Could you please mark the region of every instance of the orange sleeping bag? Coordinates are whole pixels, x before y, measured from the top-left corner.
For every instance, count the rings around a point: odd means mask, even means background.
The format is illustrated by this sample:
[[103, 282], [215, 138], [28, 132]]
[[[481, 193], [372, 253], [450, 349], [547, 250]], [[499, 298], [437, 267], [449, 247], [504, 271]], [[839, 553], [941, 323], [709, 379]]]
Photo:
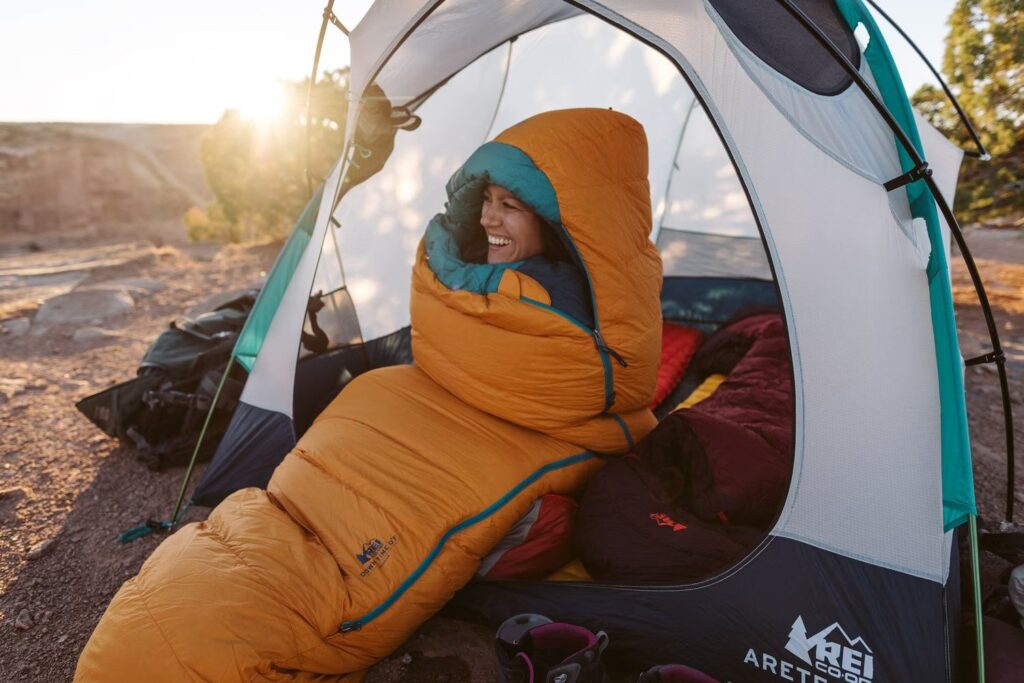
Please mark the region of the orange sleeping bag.
[[[203, 522], [186, 526], [164, 541], [114, 598], [80, 657], [75, 681], [327, 681], [361, 671], [391, 652], [472, 577], [480, 561], [537, 498], [547, 493], [574, 493], [599, 464], [593, 452], [622, 453], [655, 426], [647, 405], [653, 395], [661, 336], [661, 260], [648, 238], [651, 217], [643, 127], [629, 117], [607, 110], [569, 110], [542, 114], [513, 127], [476, 152], [449, 185], [449, 210], [432, 221], [414, 267], [411, 314], [415, 365], [375, 370], [356, 379], [328, 406], [277, 469], [265, 491], [247, 488], [230, 496]], [[564, 231], [587, 278], [595, 322], [592, 328], [557, 311], [541, 284], [511, 267], [486, 270], [475, 291], [446, 283], [453, 268], [475, 274], [478, 268], [443, 250], [445, 232], [472, 229], [474, 190], [482, 182], [540, 184], [537, 211]], [[523, 185], [516, 196], [534, 196]]]

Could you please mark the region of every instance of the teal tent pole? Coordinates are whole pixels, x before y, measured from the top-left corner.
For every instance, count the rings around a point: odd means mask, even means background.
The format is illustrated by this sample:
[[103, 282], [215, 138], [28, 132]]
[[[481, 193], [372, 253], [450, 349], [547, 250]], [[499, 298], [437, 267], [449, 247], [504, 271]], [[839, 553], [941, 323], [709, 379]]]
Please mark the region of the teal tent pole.
[[178, 518], [188, 485], [196, 463], [199, 452], [204, 440], [205, 434], [215, 411], [216, 405], [225, 383], [233, 365], [234, 357], [232, 353], [215, 392], [191, 457], [170, 521], [170, 529], [178, 523]]
[[195, 445], [171, 518], [163, 521], [149, 520], [146, 523], [125, 531], [119, 537], [120, 543], [129, 543], [151, 533], [155, 530], [167, 531], [172, 530], [177, 525], [179, 518], [184, 512], [182, 505], [206, 432], [210, 423], [220, 396], [235, 359], [233, 352], [229, 359], [211, 402], [200, 433]]
[[977, 662], [978, 672], [978, 683], [985, 683], [983, 620], [983, 613], [981, 601], [981, 588], [979, 554], [979, 546], [976, 514], [970, 514], [969, 521], [974, 606], [976, 629]]

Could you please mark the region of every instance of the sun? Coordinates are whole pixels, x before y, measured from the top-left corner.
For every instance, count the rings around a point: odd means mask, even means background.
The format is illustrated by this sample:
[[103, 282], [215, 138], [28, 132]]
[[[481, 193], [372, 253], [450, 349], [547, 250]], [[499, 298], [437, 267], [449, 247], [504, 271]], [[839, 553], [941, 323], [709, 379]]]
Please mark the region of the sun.
[[283, 90], [280, 83], [272, 83], [255, 85], [241, 96], [237, 108], [243, 116], [261, 126], [267, 126], [276, 122], [283, 113], [285, 98]]

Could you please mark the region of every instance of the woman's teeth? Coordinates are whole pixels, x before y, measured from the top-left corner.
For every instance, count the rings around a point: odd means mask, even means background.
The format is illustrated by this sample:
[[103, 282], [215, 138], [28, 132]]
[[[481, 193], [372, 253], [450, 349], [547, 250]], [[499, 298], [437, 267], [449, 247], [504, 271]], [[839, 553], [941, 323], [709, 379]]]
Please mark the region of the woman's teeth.
[[505, 238], [489, 235], [488, 236], [488, 244], [491, 246], [506, 246], [512, 243], [512, 240]]

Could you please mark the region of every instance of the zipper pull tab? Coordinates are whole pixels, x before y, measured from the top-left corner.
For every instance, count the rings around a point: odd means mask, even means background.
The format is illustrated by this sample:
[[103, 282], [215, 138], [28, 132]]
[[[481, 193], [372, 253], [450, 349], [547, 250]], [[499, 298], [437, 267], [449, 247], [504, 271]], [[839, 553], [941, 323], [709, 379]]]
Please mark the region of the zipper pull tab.
[[357, 621], [350, 621], [341, 623], [338, 630], [341, 633], [347, 633], [355, 631], [358, 631], [362, 629], [362, 624]]
[[629, 366], [621, 355], [606, 345], [604, 340], [599, 330], [595, 328], [593, 332], [593, 337], [598, 350], [608, 354], [616, 360], [621, 367], [626, 368]]

